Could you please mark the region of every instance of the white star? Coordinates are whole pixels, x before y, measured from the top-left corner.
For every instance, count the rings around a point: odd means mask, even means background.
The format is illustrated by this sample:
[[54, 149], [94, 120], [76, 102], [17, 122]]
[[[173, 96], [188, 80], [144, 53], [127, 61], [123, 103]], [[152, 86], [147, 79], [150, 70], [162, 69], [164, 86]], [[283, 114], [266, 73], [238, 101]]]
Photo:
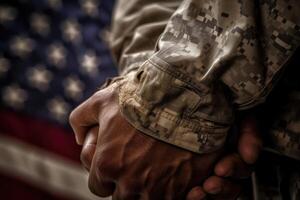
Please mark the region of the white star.
[[93, 76], [95, 76], [98, 72], [98, 68], [97, 68], [100, 63], [99, 60], [96, 55], [93, 51], [88, 51], [86, 54], [85, 53], [81, 59], [81, 66], [83, 71]]
[[65, 94], [69, 97], [75, 100], [80, 100], [82, 98], [83, 94], [84, 85], [78, 78], [74, 76], [70, 76], [65, 80], [63, 84], [64, 86]]
[[70, 106], [60, 97], [55, 97], [55, 98], [49, 101], [47, 106], [50, 113], [58, 120], [62, 122], [65, 122], [67, 118], [67, 116], [70, 110]]
[[36, 13], [34, 15], [33, 13], [30, 19], [30, 24], [33, 30], [39, 34], [44, 36], [48, 34], [50, 30], [49, 20], [46, 15]]
[[13, 38], [10, 44], [10, 48], [13, 53], [18, 56], [24, 58], [24, 57], [28, 56], [28, 54], [32, 52], [34, 46], [34, 42], [30, 38], [23, 36], [17, 36]]
[[49, 63], [58, 67], [63, 67], [65, 65], [66, 59], [66, 50], [61, 44], [55, 43], [57, 44], [52, 44], [48, 49], [48, 61], [51, 62]]
[[0, 57], [0, 76], [1, 76], [6, 73], [9, 69], [10, 68], [10, 64], [8, 60], [9, 59], [3, 58], [5, 57]]
[[17, 85], [13, 84], [15, 85], [8, 86], [5, 88], [4, 89], [2, 95], [3, 101], [8, 105], [14, 108], [21, 108], [24, 104], [27, 98], [27, 93]]
[[80, 25], [76, 22], [78, 21], [72, 20], [66, 20], [62, 25], [61, 27], [63, 34], [64, 39], [67, 41], [69, 41], [75, 43], [79, 42], [81, 40]]
[[2, 24], [12, 21], [16, 18], [17, 14], [17, 10], [11, 7], [5, 6], [0, 6], [0, 24]]
[[49, 86], [49, 82], [50, 82], [52, 78], [52, 74], [42, 66], [37, 66], [28, 70], [27, 77], [29, 81], [32, 86], [39, 89], [43, 91], [47, 90]]
[[99, 4], [97, 0], [80, 0], [81, 7], [83, 11], [83, 12], [92, 17], [93, 17], [97, 16], [98, 12], [98, 6]]
[[57, 10], [62, 7], [62, 1], [60, 0], [48, 0], [48, 4], [52, 9]]

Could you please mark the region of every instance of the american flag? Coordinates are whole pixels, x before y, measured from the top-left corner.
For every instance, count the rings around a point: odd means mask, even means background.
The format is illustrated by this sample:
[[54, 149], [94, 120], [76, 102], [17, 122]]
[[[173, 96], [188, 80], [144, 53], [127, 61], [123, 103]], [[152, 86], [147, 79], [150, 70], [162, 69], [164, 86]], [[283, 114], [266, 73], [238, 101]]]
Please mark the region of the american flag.
[[75, 140], [67, 121], [70, 111], [99, 88], [107, 78], [115, 75], [116, 71], [107, 44], [111, 16], [114, 0], [1, 0], [0, 5], [0, 140], [0, 198], [12, 200], [17, 199], [98, 199], [88, 191], [86, 182], [87, 175], [80, 165], [79, 160], [80, 148], [75, 144]]

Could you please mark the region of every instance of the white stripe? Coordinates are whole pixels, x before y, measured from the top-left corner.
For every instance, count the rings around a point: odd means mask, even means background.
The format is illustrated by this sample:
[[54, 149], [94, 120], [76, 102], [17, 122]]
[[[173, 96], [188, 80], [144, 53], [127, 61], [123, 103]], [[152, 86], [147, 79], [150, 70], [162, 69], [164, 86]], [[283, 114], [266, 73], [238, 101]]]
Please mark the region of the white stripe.
[[21, 177], [23, 179], [27, 182], [37, 187], [45, 190], [51, 193], [61, 195], [65, 197], [70, 197], [75, 199], [98, 200], [96, 199], [107, 200], [111, 198], [100, 198], [93, 195], [89, 190], [87, 186], [87, 172], [75, 162], [70, 161], [41, 149], [0, 134], [0, 170], [8, 175]]

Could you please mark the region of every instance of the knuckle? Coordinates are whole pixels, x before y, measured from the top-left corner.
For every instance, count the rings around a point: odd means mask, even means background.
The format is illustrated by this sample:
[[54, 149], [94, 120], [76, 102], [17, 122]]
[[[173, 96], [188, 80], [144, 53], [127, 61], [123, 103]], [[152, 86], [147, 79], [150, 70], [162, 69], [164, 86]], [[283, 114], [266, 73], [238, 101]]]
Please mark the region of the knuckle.
[[103, 100], [101, 96], [102, 95], [98, 93], [100, 92], [98, 92], [94, 93], [88, 100], [88, 103], [91, 108], [91, 110], [95, 111], [93, 112], [98, 112], [103, 102]]
[[72, 111], [69, 116], [69, 123], [72, 125], [76, 124], [77, 114], [77, 113], [76, 109]]
[[111, 158], [107, 156], [99, 156], [96, 160], [97, 171], [96, 172], [99, 177], [101, 177], [114, 178], [116, 175], [116, 166], [111, 162]]

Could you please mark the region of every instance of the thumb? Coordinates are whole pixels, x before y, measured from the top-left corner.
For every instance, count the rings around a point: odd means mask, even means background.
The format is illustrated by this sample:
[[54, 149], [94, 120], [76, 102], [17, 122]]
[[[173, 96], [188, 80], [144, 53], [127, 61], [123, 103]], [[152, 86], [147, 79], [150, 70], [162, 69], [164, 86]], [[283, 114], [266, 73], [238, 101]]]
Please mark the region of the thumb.
[[82, 145], [84, 141], [86, 135], [88, 131], [91, 127], [99, 125], [99, 113], [101, 109], [102, 101], [102, 92], [98, 91], [74, 110], [72, 112], [69, 117], [69, 122], [75, 134], [76, 142], [80, 145]]
[[261, 135], [259, 132], [257, 122], [255, 118], [251, 117], [247, 117], [241, 122], [240, 131], [240, 135], [238, 143], [238, 150], [241, 156], [246, 163], [250, 164], [254, 164], [256, 161], [262, 148], [262, 140]]

